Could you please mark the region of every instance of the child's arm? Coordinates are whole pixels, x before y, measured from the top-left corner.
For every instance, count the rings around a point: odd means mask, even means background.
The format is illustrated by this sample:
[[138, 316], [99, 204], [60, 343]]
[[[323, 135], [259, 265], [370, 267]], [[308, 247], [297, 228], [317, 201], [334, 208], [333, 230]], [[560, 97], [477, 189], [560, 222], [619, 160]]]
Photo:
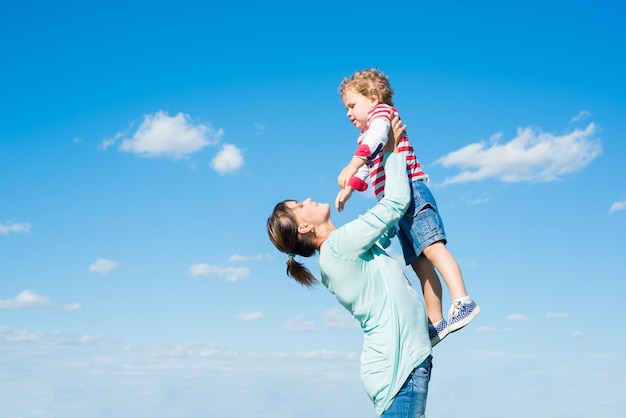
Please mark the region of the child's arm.
[[[350, 186], [351, 178], [356, 175], [360, 168], [364, 167], [368, 159], [354, 155], [350, 162], [341, 172], [338, 177], [338, 183], [339, 187], [344, 188]], [[361, 189], [360, 187], [353, 187], [360, 191], [366, 190], [367, 186], [365, 183], [365, 189]], [[359, 176], [361, 180], [365, 181], [367, 177], [363, 178]]]
[[[371, 121], [366, 132], [364, 132], [356, 151], [350, 163], [343, 169], [338, 177], [338, 183], [339, 187], [343, 188], [349, 185], [352, 178], [360, 168], [366, 165], [367, 161], [372, 159], [381, 152], [387, 143], [391, 127], [390, 120], [391, 118], [389, 113], [380, 111], [379, 115], [375, 115]], [[356, 190], [363, 191], [366, 187], [362, 189], [353, 186]]]
[[335, 206], [336, 208], [339, 212], [343, 211], [345, 204], [349, 199], [351, 196], [354, 190], [351, 186], [347, 186], [347, 187], [341, 189], [337, 195], [335, 202]]

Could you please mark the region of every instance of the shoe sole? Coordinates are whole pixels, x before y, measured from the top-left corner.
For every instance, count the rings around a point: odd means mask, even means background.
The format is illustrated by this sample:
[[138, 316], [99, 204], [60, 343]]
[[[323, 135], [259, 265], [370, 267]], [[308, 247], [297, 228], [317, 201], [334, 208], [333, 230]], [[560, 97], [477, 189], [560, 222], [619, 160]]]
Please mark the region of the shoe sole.
[[431, 347], [433, 347], [436, 345], [447, 336], [450, 332], [448, 328], [447, 327], [436, 336], [432, 339], [431, 340]]
[[451, 333], [459, 330], [469, 324], [480, 312], [480, 308], [477, 304], [475, 308], [467, 317], [466, 317], [461, 320], [454, 323], [448, 325], [448, 329], [449, 333]]

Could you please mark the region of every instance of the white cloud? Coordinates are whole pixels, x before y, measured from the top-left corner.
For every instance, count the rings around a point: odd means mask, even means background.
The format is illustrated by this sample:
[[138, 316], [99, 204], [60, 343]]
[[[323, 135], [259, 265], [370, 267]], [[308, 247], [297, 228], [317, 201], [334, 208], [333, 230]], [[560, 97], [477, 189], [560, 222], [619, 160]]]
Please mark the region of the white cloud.
[[190, 267], [190, 274], [193, 276], [201, 276], [208, 277], [212, 276], [221, 277], [225, 277], [228, 282], [236, 282], [242, 279], [248, 278], [250, 275], [250, 269], [246, 267], [240, 267], [236, 268], [232, 267], [223, 267], [206, 264], [195, 264]]
[[82, 308], [81, 304], [77, 303], [73, 303], [75, 304], [68, 304], [64, 305], [62, 309], [66, 311], [76, 311], [82, 309]]
[[44, 339], [44, 335], [42, 333], [29, 331], [28, 329], [22, 329], [20, 330], [8, 330], [1, 335], [3, 340], [7, 342], [14, 342], [18, 343], [23, 342], [36, 342], [40, 341]]
[[571, 132], [561, 135], [546, 133], [532, 127], [518, 128], [517, 136], [506, 144], [499, 144], [500, 134], [493, 135], [489, 145], [484, 142], [471, 144], [438, 159], [435, 163], [448, 167], [458, 167], [462, 170], [460, 174], [445, 180], [443, 184], [464, 183], [489, 179], [494, 179], [505, 182], [539, 181], [544, 182], [556, 180], [566, 174], [580, 171], [602, 153], [601, 141], [595, 137], [598, 129], [594, 123], [590, 123], [585, 129], [576, 129]]
[[9, 221], [4, 224], [0, 224], [0, 235], [7, 235], [10, 233], [25, 233], [30, 231], [31, 224], [27, 223], [13, 223]]
[[103, 336], [98, 334], [87, 334], [80, 337], [80, 343], [83, 344], [91, 345], [95, 344], [102, 343], [112, 342], [112, 339]]
[[113, 270], [118, 267], [119, 263], [115, 261], [98, 258], [95, 263], [93, 263], [89, 268], [90, 273], [98, 274], [104, 276], [111, 272]]
[[69, 336], [57, 331], [48, 332], [32, 331], [28, 329], [14, 329], [7, 328], [3, 329], [0, 329], [0, 340], [10, 343], [22, 343], [26, 342], [41, 345], [60, 345], [75, 344], [76, 340]]
[[626, 201], [620, 201], [612, 204], [609, 210], [609, 213], [613, 213], [617, 211], [624, 210], [626, 209]]
[[243, 158], [242, 151], [232, 144], [224, 144], [222, 148], [211, 162], [211, 167], [220, 174], [232, 173], [238, 170], [243, 164]]
[[258, 311], [256, 312], [251, 312], [241, 313], [236, 316], [236, 319], [242, 321], [252, 321], [261, 319], [264, 315], [263, 312]]
[[570, 123], [576, 123], [587, 118], [591, 116], [591, 113], [588, 111], [585, 110], [581, 111], [575, 116], [570, 120]]
[[0, 300], [0, 309], [15, 309], [27, 307], [31, 307], [47, 305], [49, 303], [48, 299], [28, 290], [25, 290], [22, 292], [13, 299]]
[[297, 332], [314, 331], [318, 329], [313, 320], [307, 320], [301, 315], [287, 322], [284, 326], [289, 331]]
[[564, 318], [568, 317], [568, 315], [567, 313], [559, 312], [550, 312], [546, 314], [546, 318]]
[[[198, 151], [207, 146], [219, 142], [223, 134], [223, 129], [214, 130], [210, 124], [194, 124], [188, 115], [181, 113], [171, 117], [162, 110], [154, 114], [145, 116], [143, 121], [131, 138], [122, 140], [119, 150], [132, 153], [145, 157], [167, 157], [175, 159], [185, 158], [189, 155]], [[102, 148], [106, 149], [122, 137], [118, 133], [115, 138], [103, 141]]]
[[350, 328], [357, 329], [361, 328], [359, 323], [349, 312], [344, 309], [335, 308], [331, 308], [324, 312], [324, 326], [328, 328]]
[[511, 321], [525, 321], [529, 319], [529, 317], [523, 314], [511, 314], [513, 315], [509, 315], [507, 319]]
[[478, 205], [485, 204], [489, 202], [490, 202], [491, 198], [487, 197], [481, 198], [482, 197], [477, 197], [475, 198], [474, 198], [467, 200], [467, 203], [471, 205]]
[[198, 355], [202, 357], [217, 357], [236, 358], [240, 356], [239, 352], [235, 350], [227, 349], [220, 347], [216, 345], [212, 345], [199, 350]]
[[158, 358], [163, 357], [175, 357], [173, 358], [189, 357], [194, 355], [193, 346], [189, 343], [180, 344], [171, 346], [162, 346], [154, 347], [151, 355]]
[[103, 140], [100, 147], [102, 150], [106, 150], [110, 147], [114, 145], [118, 140], [124, 137], [124, 133], [119, 132], [115, 134], [113, 138], [108, 138]]
[[244, 262], [252, 260], [255, 261], [259, 261], [262, 259], [262, 255], [244, 256], [246, 255], [233, 254], [233, 255], [229, 257], [228, 261], [231, 262]]

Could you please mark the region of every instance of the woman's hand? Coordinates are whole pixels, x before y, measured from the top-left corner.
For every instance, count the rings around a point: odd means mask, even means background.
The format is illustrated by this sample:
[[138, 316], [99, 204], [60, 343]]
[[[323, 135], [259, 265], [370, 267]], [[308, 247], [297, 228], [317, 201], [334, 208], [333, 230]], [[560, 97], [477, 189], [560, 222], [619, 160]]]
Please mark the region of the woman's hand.
[[389, 133], [389, 137], [385, 148], [385, 152], [397, 152], [397, 146], [400, 139], [405, 132], [408, 126], [402, 124], [400, 117], [396, 113], [393, 117], [391, 121], [391, 128]]

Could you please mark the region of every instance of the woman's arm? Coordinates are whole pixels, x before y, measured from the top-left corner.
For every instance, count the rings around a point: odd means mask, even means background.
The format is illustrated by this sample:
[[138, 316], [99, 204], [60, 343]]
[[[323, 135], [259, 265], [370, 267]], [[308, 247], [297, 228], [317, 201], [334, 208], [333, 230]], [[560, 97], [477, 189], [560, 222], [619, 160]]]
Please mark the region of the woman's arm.
[[403, 153], [391, 153], [386, 156], [385, 168], [386, 176], [385, 196], [372, 208], [362, 215], [335, 231], [335, 250], [346, 256], [357, 257], [369, 250], [391, 227], [395, 225], [404, 214], [410, 203], [410, 192], [408, 178], [406, 172], [406, 163]]
[[386, 176], [385, 195], [375, 206], [353, 221], [336, 230], [334, 234], [336, 250], [344, 255], [356, 257], [370, 249], [380, 238], [387, 231], [398, 222], [407, 209], [410, 203], [410, 192], [408, 178], [406, 170], [406, 155], [398, 151], [397, 146], [400, 138], [407, 128], [396, 115], [392, 121], [393, 134], [389, 137], [394, 146], [393, 152], [386, 154], [384, 164]]

